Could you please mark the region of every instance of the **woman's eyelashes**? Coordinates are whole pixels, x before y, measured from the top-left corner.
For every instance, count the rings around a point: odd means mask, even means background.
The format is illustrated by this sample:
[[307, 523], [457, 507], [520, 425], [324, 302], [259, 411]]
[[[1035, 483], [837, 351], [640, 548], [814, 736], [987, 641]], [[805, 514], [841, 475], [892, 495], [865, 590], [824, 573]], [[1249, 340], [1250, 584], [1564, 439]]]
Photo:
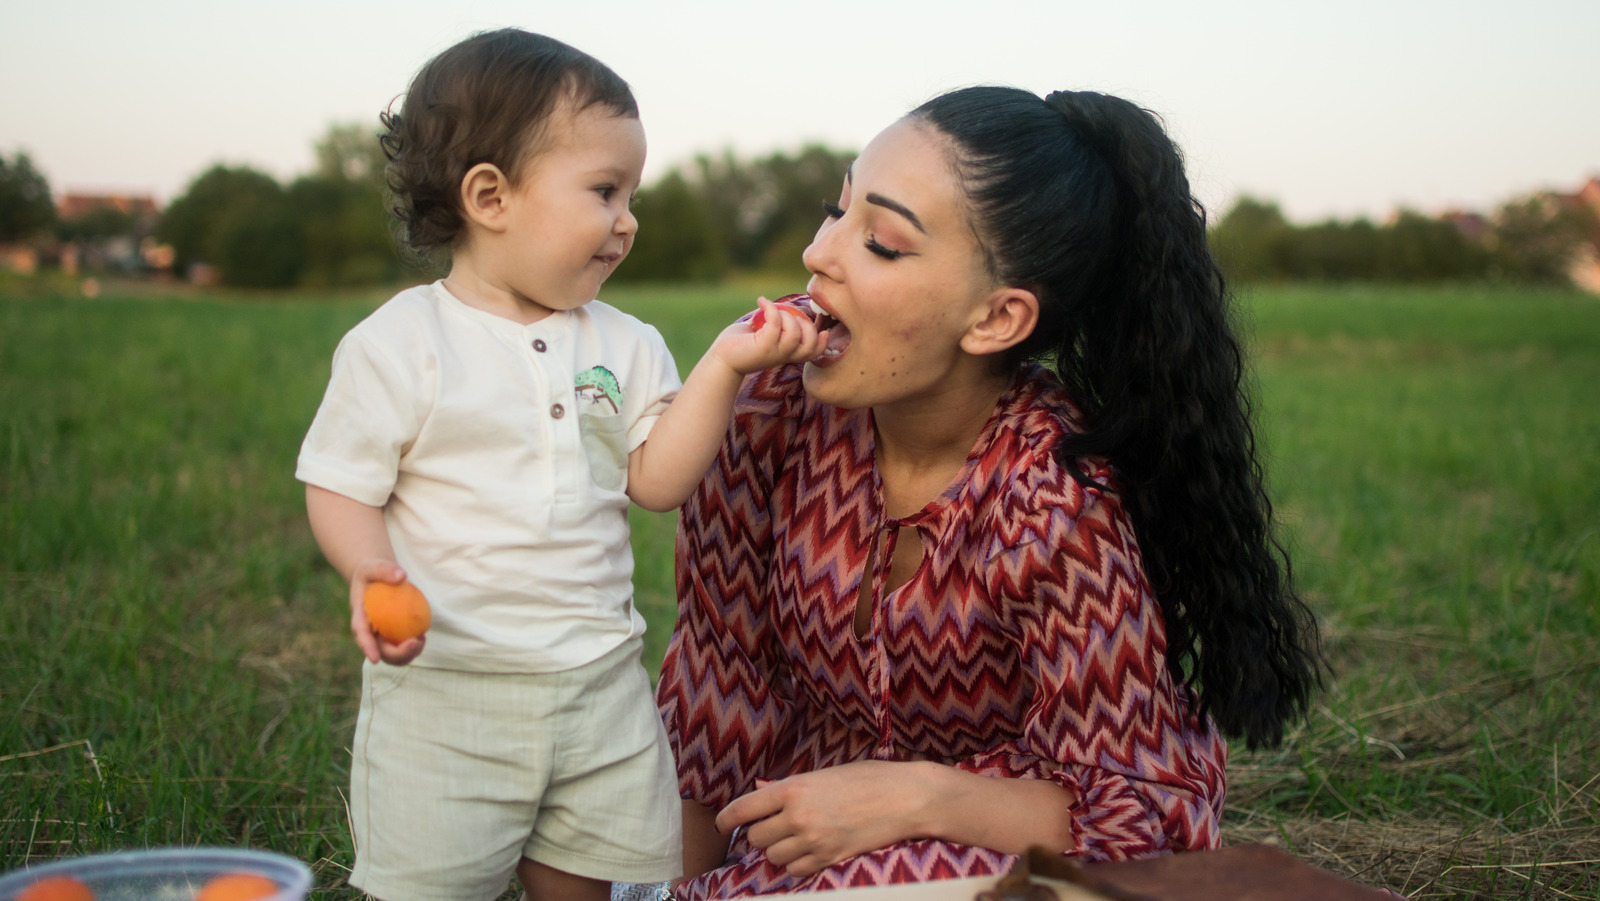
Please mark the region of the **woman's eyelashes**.
[[[864, 246], [871, 252], [883, 258], [891, 260], [904, 256], [904, 252], [890, 248], [879, 243], [875, 237], [869, 235]], [[831, 202], [824, 200], [822, 204], [825, 215], [829, 219], [841, 219], [845, 212], [843, 208]]]
[[903, 256], [904, 252], [886, 247], [878, 242], [875, 237], [869, 236], [866, 241], [866, 248], [871, 252], [886, 259], [892, 260]]

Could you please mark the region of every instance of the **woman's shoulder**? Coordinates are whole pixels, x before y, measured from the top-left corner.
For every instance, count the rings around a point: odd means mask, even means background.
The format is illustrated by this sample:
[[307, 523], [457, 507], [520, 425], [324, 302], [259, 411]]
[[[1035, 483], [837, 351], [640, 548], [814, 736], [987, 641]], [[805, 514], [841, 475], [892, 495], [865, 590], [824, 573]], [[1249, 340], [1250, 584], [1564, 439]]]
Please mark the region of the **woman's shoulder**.
[[805, 415], [808, 401], [803, 382], [803, 364], [790, 364], [759, 371], [746, 377], [735, 403], [734, 416], [740, 419], [772, 418], [777, 419], [798, 419]]
[[1007, 426], [1024, 434], [1034, 441], [1057, 441], [1063, 436], [1081, 431], [1081, 414], [1060, 379], [1050, 369], [1035, 363], [1028, 363], [1019, 370], [999, 404], [1000, 415]]
[[[1059, 475], [1066, 472], [1061, 453], [1063, 443], [1071, 437], [1082, 433], [1084, 427], [1081, 412], [1060, 380], [1046, 367], [1028, 363], [1017, 375], [998, 405], [993, 442], [1014, 458], [1013, 464]], [[1089, 474], [1103, 467], [1095, 460], [1092, 465], [1079, 467]]]
[[1063, 453], [1063, 442], [1082, 431], [1083, 424], [1080, 411], [1058, 378], [1046, 368], [1031, 364], [1022, 371], [1002, 399], [990, 450], [990, 471], [987, 481], [996, 491], [995, 515], [989, 520], [1002, 547], [1024, 541], [1046, 521], [1052, 521], [1057, 531], [1063, 522], [1074, 521], [1115, 491], [1114, 471], [1103, 459], [1070, 457]]

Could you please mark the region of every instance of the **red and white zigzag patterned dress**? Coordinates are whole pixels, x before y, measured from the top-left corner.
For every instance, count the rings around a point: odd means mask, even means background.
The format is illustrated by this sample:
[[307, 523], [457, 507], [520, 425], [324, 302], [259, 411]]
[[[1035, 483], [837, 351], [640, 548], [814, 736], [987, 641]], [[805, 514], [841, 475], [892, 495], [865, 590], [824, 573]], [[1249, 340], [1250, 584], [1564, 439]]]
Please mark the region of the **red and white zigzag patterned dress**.
[[[663, 666], [657, 696], [678, 762], [681, 794], [716, 810], [768, 779], [859, 760], [934, 760], [991, 777], [1052, 779], [1074, 792], [1075, 854], [1093, 861], [1217, 847], [1224, 788], [1225, 743], [1214, 728], [1203, 728], [1165, 664], [1162, 617], [1144, 576], [1130, 521], [1114, 493], [1083, 488], [1063, 469], [1054, 448], [1076, 416], [1058, 380], [1042, 369], [1031, 369], [1006, 392], [960, 475], [945, 494], [911, 517], [889, 520], [883, 513], [870, 412], [829, 408], [805, 397], [798, 367], [784, 367], [748, 379], [720, 459], [683, 512], [677, 547], [678, 624]], [[682, 886], [679, 897], [689, 899], [920, 881], [1003, 872], [1012, 858], [992, 850], [928, 840], [907, 842], [854, 858], [805, 879], [792, 879], [744, 841], [740, 830], [725, 866]], [[904, 586], [884, 594], [882, 572], [868, 573], [875, 531], [888, 561], [900, 526], [914, 526], [923, 543], [924, 561]], [[862, 578], [874, 579], [871, 633], [853, 634]]]

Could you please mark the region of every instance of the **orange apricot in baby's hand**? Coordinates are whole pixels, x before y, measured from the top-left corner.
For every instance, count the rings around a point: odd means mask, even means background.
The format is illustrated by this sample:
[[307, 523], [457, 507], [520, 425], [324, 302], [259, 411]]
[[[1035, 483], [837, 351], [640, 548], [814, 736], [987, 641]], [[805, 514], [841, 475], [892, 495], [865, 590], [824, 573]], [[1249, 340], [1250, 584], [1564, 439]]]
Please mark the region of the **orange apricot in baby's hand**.
[[398, 643], [420, 636], [431, 626], [431, 609], [423, 593], [407, 580], [397, 585], [384, 582], [372, 581], [366, 586], [363, 597], [363, 608], [374, 631], [391, 642]]
[[195, 897], [195, 901], [256, 901], [272, 897], [279, 893], [279, 886], [273, 880], [257, 874], [243, 873], [227, 873], [213, 878], [206, 883]]
[[95, 901], [95, 897], [91, 889], [79, 879], [69, 876], [55, 876], [42, 879], [34, 883], [15, 896], [16, 901]]

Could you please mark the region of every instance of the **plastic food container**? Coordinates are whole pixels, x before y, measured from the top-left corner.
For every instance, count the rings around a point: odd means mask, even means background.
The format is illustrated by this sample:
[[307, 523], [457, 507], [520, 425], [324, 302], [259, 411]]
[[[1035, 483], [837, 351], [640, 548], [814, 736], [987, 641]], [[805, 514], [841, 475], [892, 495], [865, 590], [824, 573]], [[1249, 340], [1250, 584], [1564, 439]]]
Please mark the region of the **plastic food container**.
[[313, 880], [309, 868], [298, 860], [276, 853], [244, 849], [208, 848], [173, 848], [118, 852], [71, 858], [12, 871], [0, 877], [0, 901], [13, 901], [24, 889], [49, 876], [71, 876], [89, 886], [97, 901], [191, 901], [211, 878], [234, 872], [264, 876], [279, 885], [279, 892], [262, 901], [299, 901], [306, 898]]

